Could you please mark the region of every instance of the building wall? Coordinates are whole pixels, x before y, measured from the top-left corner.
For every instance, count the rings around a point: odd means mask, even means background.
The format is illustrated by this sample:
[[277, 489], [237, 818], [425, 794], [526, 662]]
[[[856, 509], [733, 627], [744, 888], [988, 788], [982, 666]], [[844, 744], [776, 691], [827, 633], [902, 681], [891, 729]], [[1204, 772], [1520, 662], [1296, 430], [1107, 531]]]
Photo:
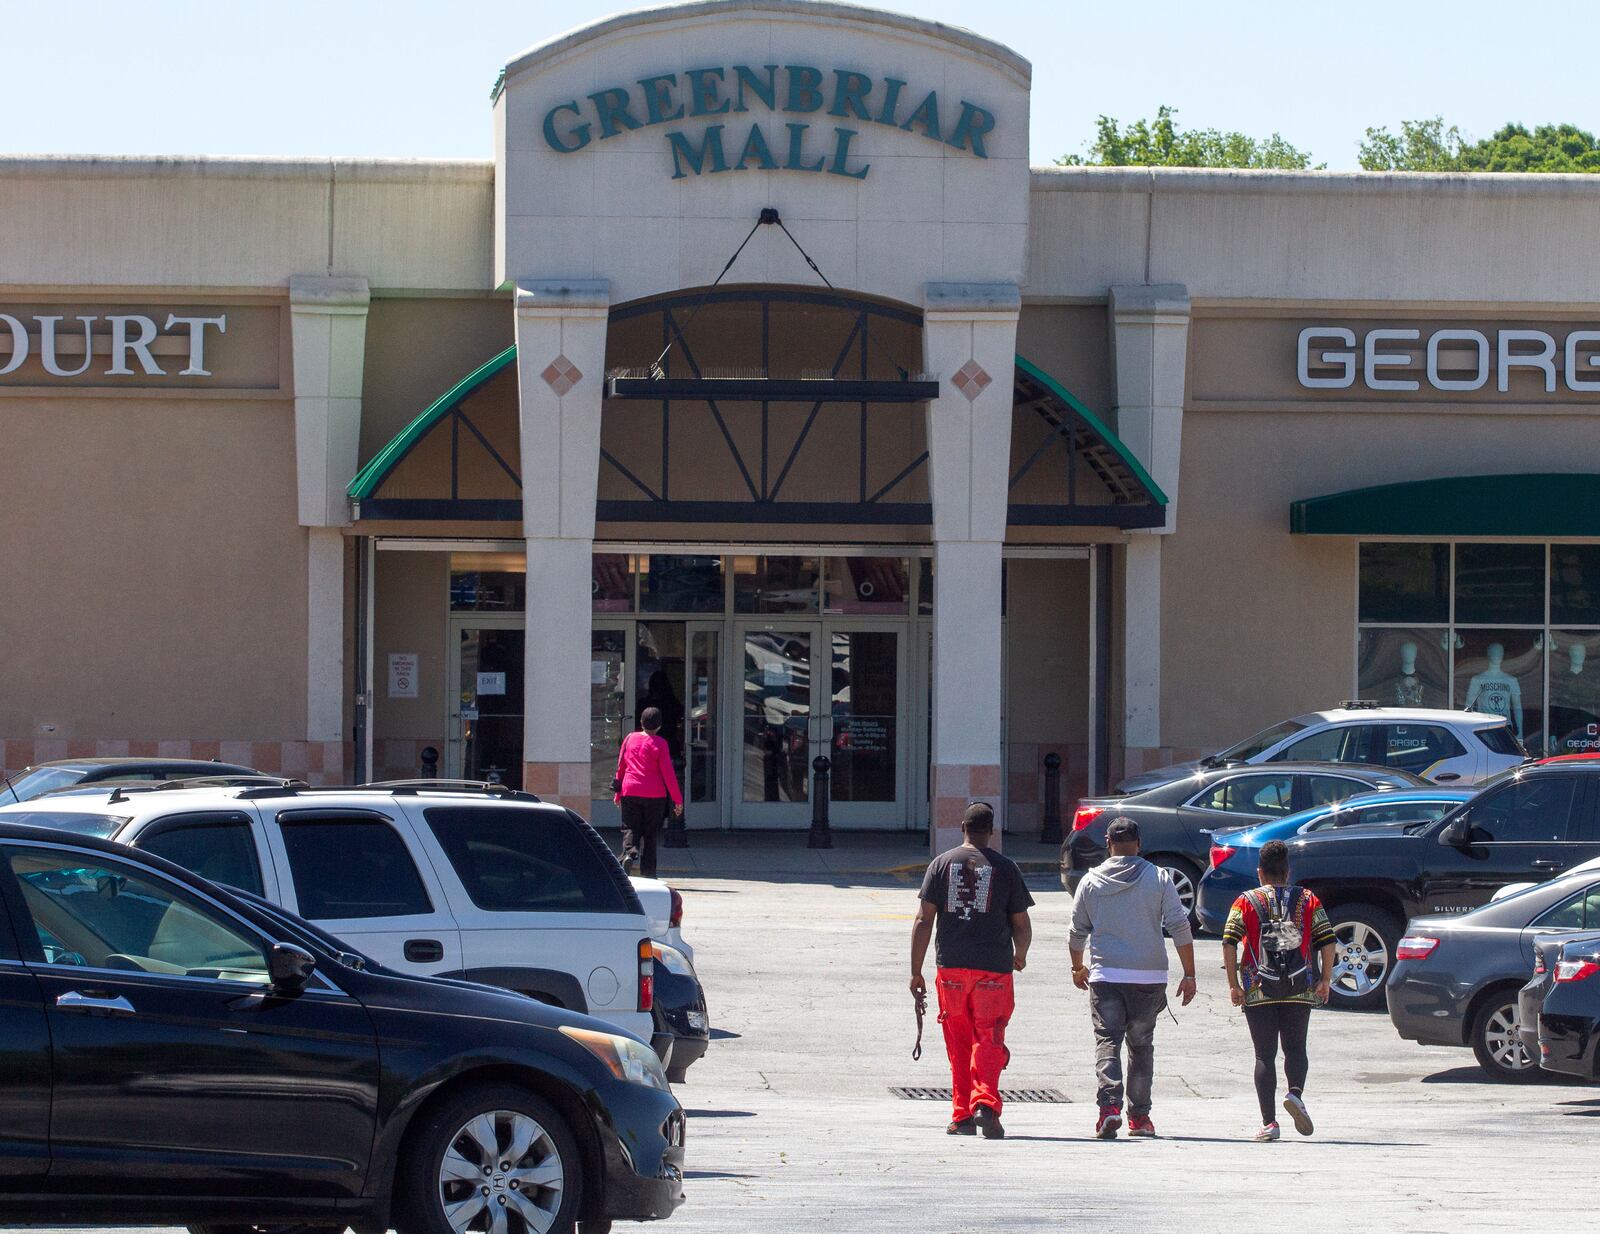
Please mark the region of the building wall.
[[1060, 793], [1063, 813], [1069, 816], [1074, 802], [1087, 791], [1088, 729], [1089, 563], [1085, 560], [1011, 558], [1006, 564], [1007, 590], [1006, 655], [1007, 831], [1036, 832], [1041, 821], [1045, 782], [1043, 758], [1052, 752], [1062, 757]]

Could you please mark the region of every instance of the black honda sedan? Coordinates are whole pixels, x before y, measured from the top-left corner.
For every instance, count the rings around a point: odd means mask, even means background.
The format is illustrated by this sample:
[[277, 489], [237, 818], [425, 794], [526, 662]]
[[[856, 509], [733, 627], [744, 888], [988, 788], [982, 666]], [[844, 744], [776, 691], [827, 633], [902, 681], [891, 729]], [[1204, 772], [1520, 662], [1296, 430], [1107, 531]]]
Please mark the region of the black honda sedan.
[[1537, 1022], [1542, 1067], [1549, 1071], [1567, 1074], [1587, 1080], [1600, 1079], [1600, 938], [1586, 936], [1563, 944], [1551, 975], [1552, 980]]
[[1375, 790], [1426, 786], [1426, 782], [1406, 772], [1362, 765], [1282, 762], [1263, 765], [1241, 765], [1201, 770], [1175, 781], [1127, 795], [1084, 799], [1077, 804], [1070, 833], [1060, 849], [1062, 886], [1073, 892], [1084, 873], [1106, 859], [1106, 832], [1111, 818], [1126, 816], [1140, 823], [1143, 853], [1150, 861], [1168, 870], [1192, 919], [1200, 877], [1207, 866], [1212, 833], [1246, 826]]
[[684, 1116], [650, 1047], [604, 1023], [489, 987], [401, 975], [375, 965], [280, 909], [267, 909], [154, 856], [103, 841], [28, 827], [0, 825], [0, 1085], [7, 1097], [0, 1105], [0, 1222], [123, 1225], [174, 1222], [201, 1229], [296, 1223], [325, 1231], [398, 1229], [402, 1234], [463, 1234], [470, 1229], [525, 1234], [572, 1231], [577, 1221], [666, 1218], [682, 1200]]
[[1534, 965], [1537, 945], [1600, 926], [1600, 870], [1587, 870], [1550, 880], [1463, 914], [1421, 916], [1411, 920], [1395, 951], [1398, 959], [1388, 980], [1386, 997], [1390, 1017], [1401, 1037], [1427, 1044], [1472, 1048], [1483, 1073], [1496, 1080], [1525, 1080], [1538, 1076], [1538, 1052], [1529, 1050], [1519, 1030], [1519, 993]]

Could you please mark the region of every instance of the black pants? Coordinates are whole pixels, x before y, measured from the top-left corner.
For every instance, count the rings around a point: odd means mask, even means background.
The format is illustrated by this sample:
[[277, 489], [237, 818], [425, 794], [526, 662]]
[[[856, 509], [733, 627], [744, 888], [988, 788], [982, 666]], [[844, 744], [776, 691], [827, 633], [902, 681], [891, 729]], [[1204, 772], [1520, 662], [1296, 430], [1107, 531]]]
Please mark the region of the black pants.
[[1276, 1122], [1276, 1059], [1280, 1040], [1283, 1048], [1285, 1074], [1290, 1092], [1303, 1093], [1308, 1071], [1307, 1036], [1312, 1007], [1305, 1003], [1275, 1003], [1245, 1008], [1245, 1016], [1252, 1040], [1255, 1054], [1254, 1081], [1264, 1124]]
[[636, 862], [639, 874], [645, 877], [655, 878], [657, 871], [657, 835], [665, 818], [669, 803], [667, 798], [624, 796], [619, 801], [622, 825], [622, 855], [624, 862]]

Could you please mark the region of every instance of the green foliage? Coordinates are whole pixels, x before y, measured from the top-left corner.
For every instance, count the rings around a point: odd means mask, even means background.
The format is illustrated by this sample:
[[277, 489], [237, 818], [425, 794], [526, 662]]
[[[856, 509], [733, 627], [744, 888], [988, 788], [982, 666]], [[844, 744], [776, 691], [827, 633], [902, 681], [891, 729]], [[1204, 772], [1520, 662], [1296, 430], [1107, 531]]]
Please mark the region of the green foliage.
[[1523, 125], [1509, 123], [1490, 137], [1475, 141], [1466, 140], [1456, 126], [1445, 127], [1441, 116], [1422, 121], [1402, 121], [1398, 136], [1385, 128], [1369, 128], [1360, 149], [1360, 164], [1366, 170], [1555, 173], [1600, 173], [1600, 145], [1595, 135], [1570, 124], [1541, 125], [1530, 131]]
[[1153, 122], [1141, 119], [1122, 128], [1116, 119], [1101, 114], [1097, 122], [1097, 136], [1086, 158], [1073, 154], [1056, 159], [1057, 165], [1156, 166], [1305, 170], [1310, 166], [1310, 156], [1275, 133], [1261, 141], [1239, 132], [1224, 132], [1214, 129], [1181, 130], [1175, 122], [1175, 110], [1162, 104]]

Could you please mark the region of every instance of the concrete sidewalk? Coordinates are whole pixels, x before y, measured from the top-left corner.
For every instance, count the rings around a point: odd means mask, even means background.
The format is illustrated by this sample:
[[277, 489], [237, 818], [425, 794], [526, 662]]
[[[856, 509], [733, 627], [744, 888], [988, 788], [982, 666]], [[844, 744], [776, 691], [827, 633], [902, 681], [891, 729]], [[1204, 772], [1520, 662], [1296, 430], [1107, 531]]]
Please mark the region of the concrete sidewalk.
[[[892, 877], [910, 880], [920, 877], [930, 858], [926, 832], [834, 832], [832, 849], [810, 849], [807, 832], [690, 831], [688, 848], [667, 848], [658, 841], [658, 874], [664, 878], [688, 876], [773, 881], [831, 881], [846, 877]], [[1004, 838], [1002, 850], [1029, 873], [1054, 873], [1059, 866], [1054, 845], [1040, 845], [1032, 834], [1020, 834]], [[620, 831], [601, 831], [614, 851], [620, 852]]]

